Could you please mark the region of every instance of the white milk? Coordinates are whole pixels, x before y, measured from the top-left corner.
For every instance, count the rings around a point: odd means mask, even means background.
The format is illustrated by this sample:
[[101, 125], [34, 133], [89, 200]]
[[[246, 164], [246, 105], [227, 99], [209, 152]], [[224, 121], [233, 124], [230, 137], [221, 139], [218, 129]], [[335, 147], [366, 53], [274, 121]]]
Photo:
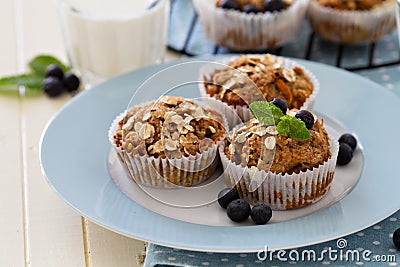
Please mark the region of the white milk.
[[166, 47], [169, 10], [169, 0], [159, 0], [156, 5], [149, 8], [155, 0], [60, 0], [60, 12], [68, 54], [71, 61], [72, 66], [76, 68], [89, 80], [106, 79], [130, 70], [152, 64], [162, 62]]

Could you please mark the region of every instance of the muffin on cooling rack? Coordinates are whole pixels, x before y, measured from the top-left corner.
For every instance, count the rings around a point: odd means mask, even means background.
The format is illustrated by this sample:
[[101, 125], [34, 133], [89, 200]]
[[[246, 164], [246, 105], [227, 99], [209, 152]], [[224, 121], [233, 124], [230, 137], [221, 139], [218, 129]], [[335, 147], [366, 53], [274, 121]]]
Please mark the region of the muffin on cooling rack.
[[193, 2], [206, 33], [209, 39], [216, 44], [236, 51], [253, 50], [259, 50], [276, 47], [295, 39], [299, 32], [304, 18], [309, 0], [194, 0]]
[[248, 105], [255, 101], [270, 101], [274, 98], [282, 98], [287, 104], [289, 109], [294, 108], [312, 109], [314, 101], [319, 91], [319, 83], [313, 74], [304, 67], [291, 60], [269, 54], [262, 55], [243, 55], [231, 58], [227, 58], [212, 64], [207, 65], [202, 68], [200, 75], [205, 83], [199, 85], [200, 92], [203, 97], [218, 100], [210, 103], [215, 109], [222, 110], [226, 117], [231, 127], [243, 121], [247, 121], [252, 117], [249, 110]]
[[334, 174], [338, 149], [338, 145], [336, 141], [330, 139], [324, 127], [323, 120], [317, 120], [313, 114], [305, 110], [288, 110], [286, 115], [276, 105], [266, 102], [255, 102], [250, 106], [256, 118], [236, 127], [227, 136], [224, 143], [220, 147], [220, 154], [224, 169], [224, 175], [229, 186], [236, 188], [240, 196], [253, 204], [263, 203], [269, 205], [272, 209], [281, 210], [300, 208], [314, 203], [323, 197], [329, 190]]
[[115, 119], [109, 131], [109, 139], [118, 155], [127, 168], [132, 179], [137, 182], [144, 185], [161, 188], [171, 188], [179, 186], [192, 186], [207, 180], [215, 169], [219, 161], [217, 150], [217, 143], [222, 140], [225, 133], [224, 119], [222, 115], [192, 100], [173, 96], [164, 96], [156, 101], [133, 107], [120, 115]]
[[308, 17], [311, 25], [315, 33], [320, 36], [329, 41], [347, 44], [357, 44], [369, 41], [374, 43], [383, 36], [391, 33], [396, 28], [395, 7], [395, 0], [310, 0], [308, 11]]

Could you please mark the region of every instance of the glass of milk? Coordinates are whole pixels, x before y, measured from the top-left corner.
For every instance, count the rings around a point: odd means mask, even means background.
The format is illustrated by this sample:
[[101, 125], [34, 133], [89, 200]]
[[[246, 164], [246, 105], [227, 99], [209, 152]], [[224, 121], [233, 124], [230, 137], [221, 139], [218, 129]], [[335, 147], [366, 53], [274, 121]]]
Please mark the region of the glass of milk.
[[58, 9], [67, 52], [71, 65], [81, 73], [86, 86], [95, 84], [104, 80], [125, 72], [142, 67], [162, 62], [166, 51], [169, 10], [169, 0], [58, 0]]

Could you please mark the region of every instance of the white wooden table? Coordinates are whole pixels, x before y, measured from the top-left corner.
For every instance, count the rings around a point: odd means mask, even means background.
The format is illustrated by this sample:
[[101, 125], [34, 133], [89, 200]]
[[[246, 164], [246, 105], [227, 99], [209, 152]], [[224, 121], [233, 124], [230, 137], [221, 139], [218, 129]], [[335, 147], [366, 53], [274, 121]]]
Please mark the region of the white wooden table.
[[[39, 267], [56, 266], [60, 267], [83, 266], [138, 266], [137, 255], [144, 251], [144, 243], [114, 233], [88, 221], [65, 203], [52, 191], [41, 173], [38, 156], [39, 140], [43, 129], [48, 121], [61, 106], [71, 98], [68, 94], [52, 100], [45, 96], [31, 97], [5, 96], [0, 94], [0, 212], [0, 266], [26, 266]], [[22, 72], [26, 69], [26, 63], [35, 56], [42, 53], [54, 55], [66, 61], [66, 57], [58, 20], [55, 4], [54, 0], [0, 0], [0, 76]], [[169, 54], [168, 59], [177, 58], [178, 55]]]

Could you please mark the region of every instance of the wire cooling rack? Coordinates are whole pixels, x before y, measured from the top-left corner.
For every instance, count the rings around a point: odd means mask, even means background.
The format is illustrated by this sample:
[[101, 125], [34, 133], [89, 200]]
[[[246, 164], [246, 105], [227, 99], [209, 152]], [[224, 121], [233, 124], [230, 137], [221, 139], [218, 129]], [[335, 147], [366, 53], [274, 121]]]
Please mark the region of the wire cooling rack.
[[[327, 42], [315, 35], [310, 28], [307, 21], [304, 21], [301, 32], [295, 41], [274, 49], [266, 50], [262, 52], [291, 57], [302, 58], [332, 65], [352, 71], [356, 71], [389, 66], [393, 65], [400, 64], [400, 51], [397, 33], [396, 31], [375, 43], [368, 43], [360, 45], [344, 45]], [[222, 47], [215, 45], [208, 40], [191, 0], [171, 0], [171, 7], [168, 45], [169, 49], [189, 56], [194, 56], [208, 54], [216, 54], [233, 53]], [[252, 51], [241, 51], [247, 53]]]

